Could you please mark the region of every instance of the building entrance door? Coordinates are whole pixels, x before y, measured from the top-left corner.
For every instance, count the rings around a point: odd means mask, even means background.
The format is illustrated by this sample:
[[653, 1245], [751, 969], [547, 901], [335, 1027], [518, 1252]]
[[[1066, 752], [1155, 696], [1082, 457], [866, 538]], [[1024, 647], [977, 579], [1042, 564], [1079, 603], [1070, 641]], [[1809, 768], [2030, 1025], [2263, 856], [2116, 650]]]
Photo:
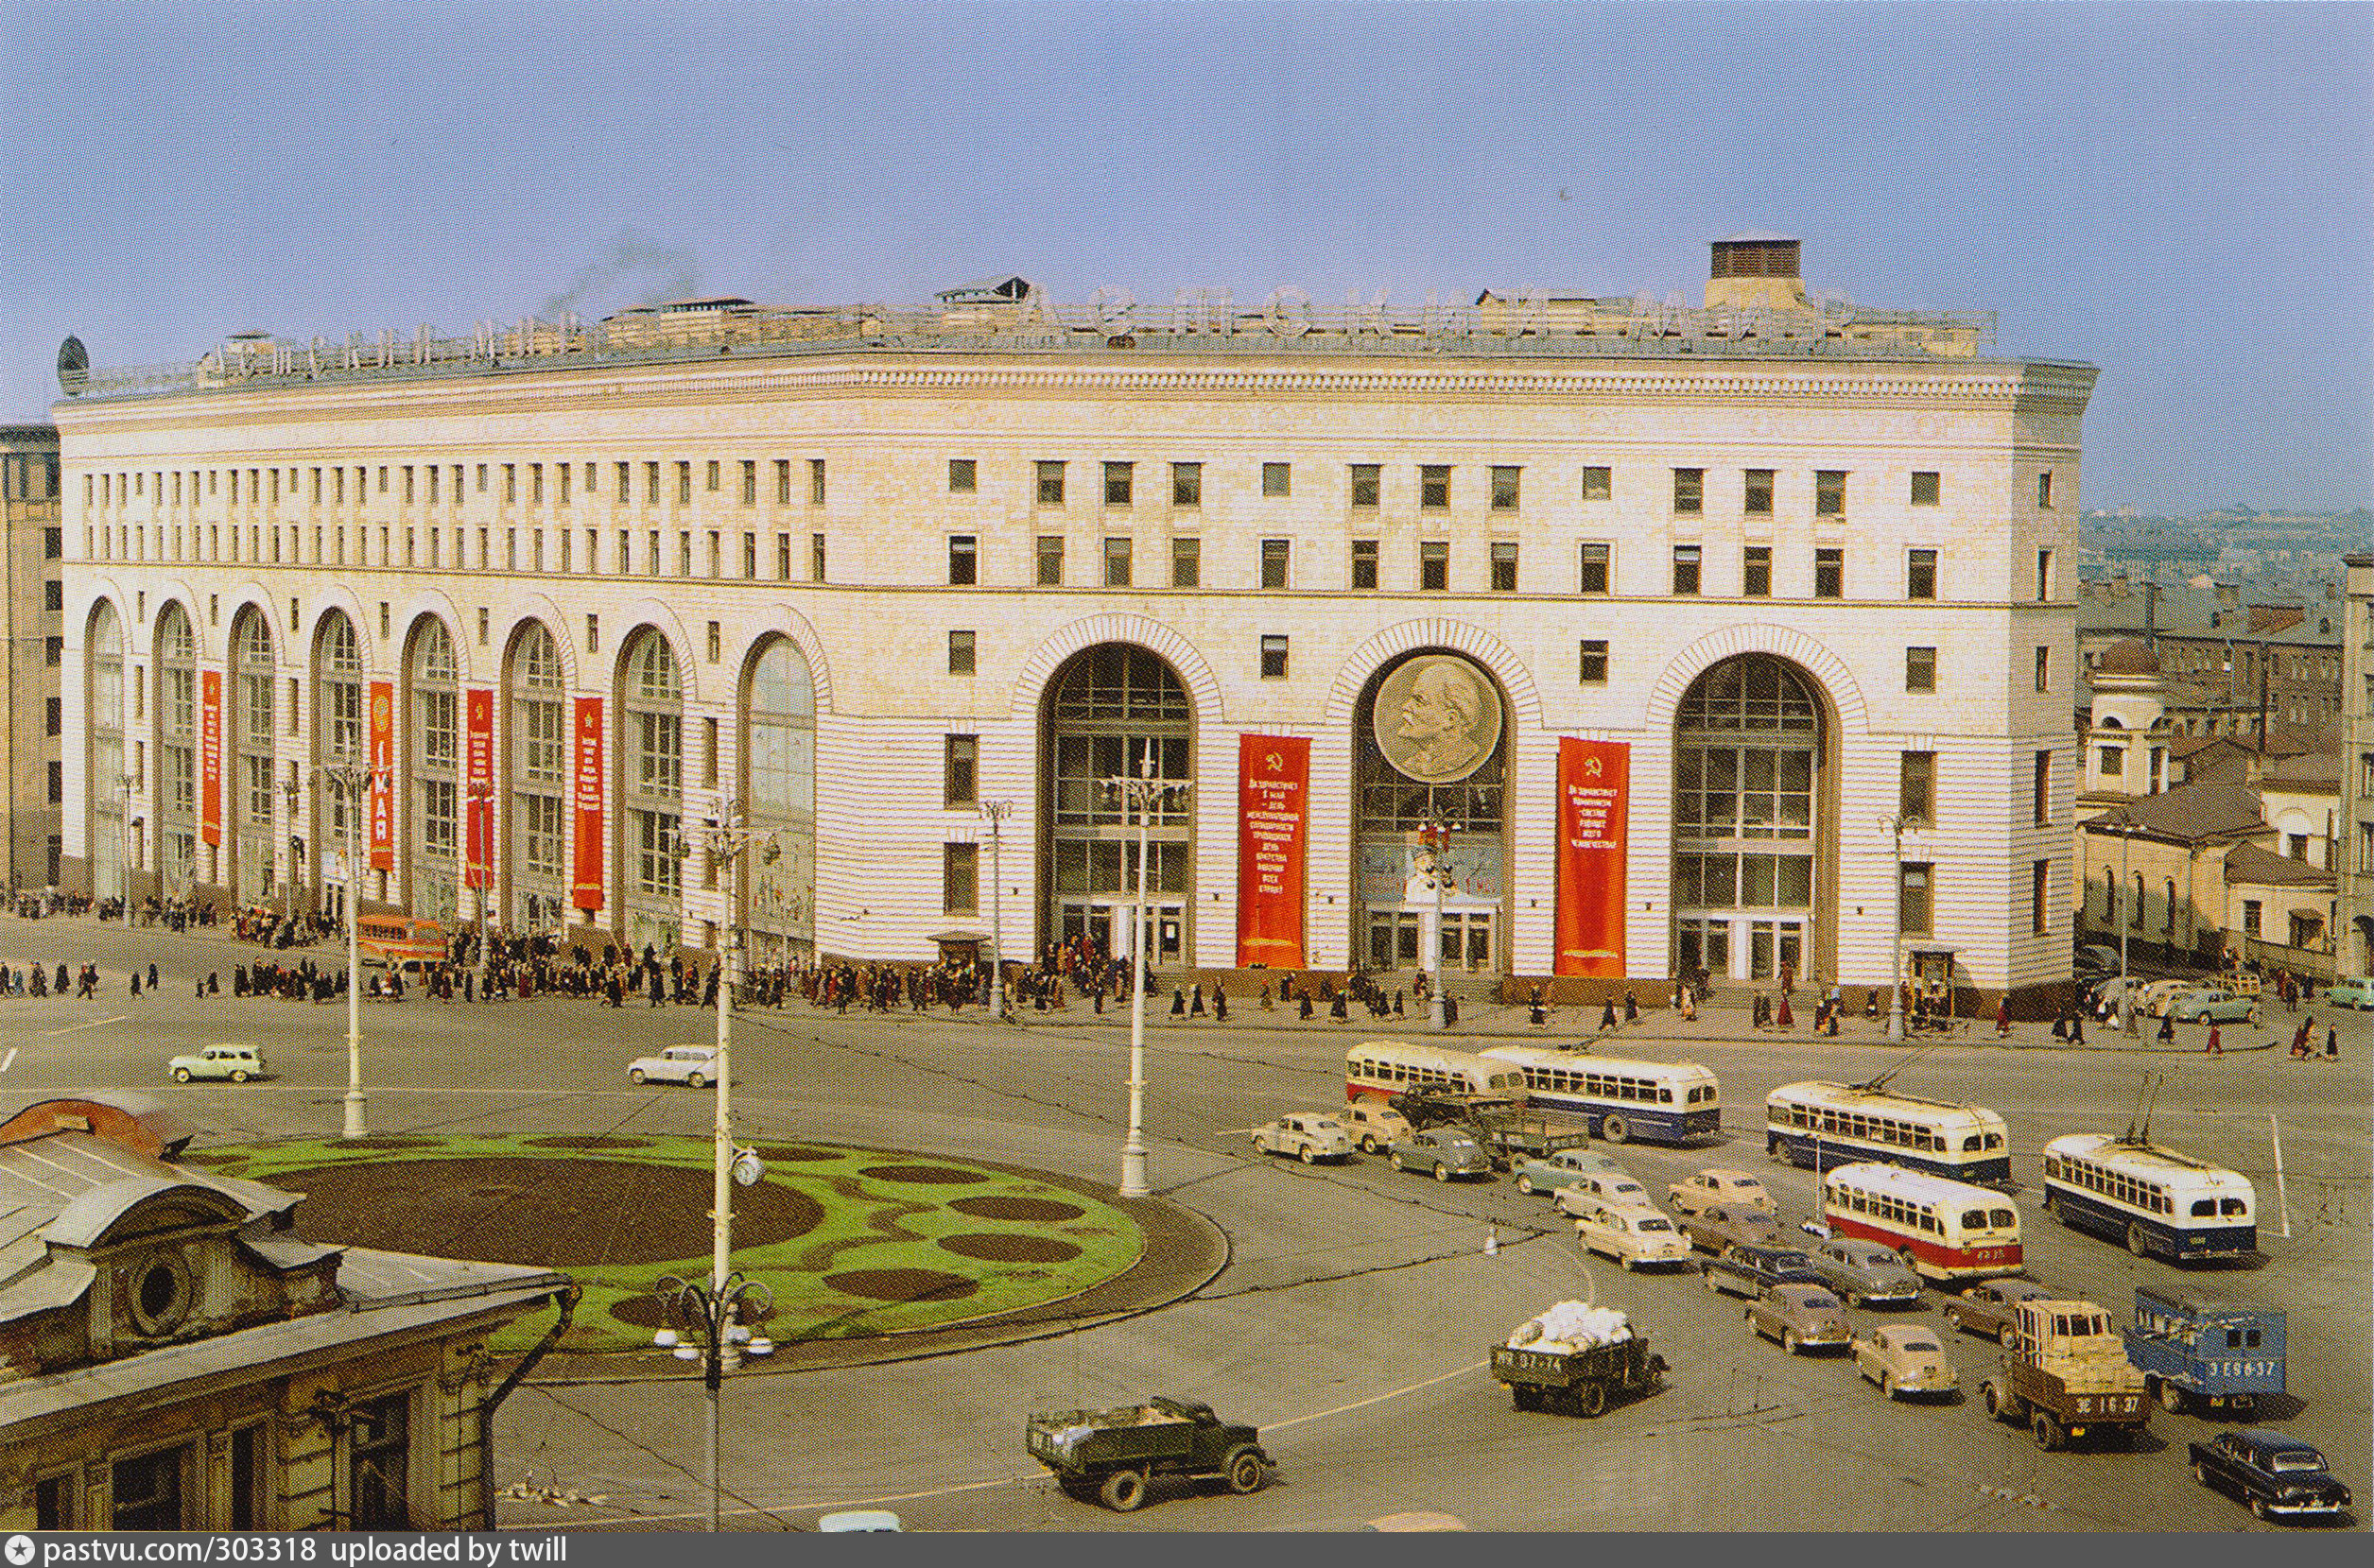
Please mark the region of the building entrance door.
[[1742, 977], [1752, 980], [1778, 980], [1783, 965], [1793, 980], [1804, 977], [1804, 922], [1791, 920], [1756, 920], [1749, 922], [1748, 974]]
[[[1130, 951], [1129, 926], [1134, 900], [1067, 899], [1059, 904], [1059, 936], [1065, 941], [1083, 934], [1101, 945], [1108, 957], [1126, 958]], [[1176, 902], [1151, 902], [1146, 905], [1147, 924], [1145, 949], [1150, 966], [1178, 962], [1184, 949], [1184, 905]]]
[[1493, 911], [1447, 909], [1442, 916], [1441, 955], [1445, 971], [1485, 972], [1495, 968], [1497, 914]]

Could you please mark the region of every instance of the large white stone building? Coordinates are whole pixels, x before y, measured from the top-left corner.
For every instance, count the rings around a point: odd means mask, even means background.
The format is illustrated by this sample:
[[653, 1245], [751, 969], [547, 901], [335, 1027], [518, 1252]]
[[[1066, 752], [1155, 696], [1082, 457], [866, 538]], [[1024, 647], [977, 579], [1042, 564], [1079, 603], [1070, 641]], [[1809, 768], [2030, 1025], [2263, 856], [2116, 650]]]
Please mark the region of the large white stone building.
[[[314, 765], [346, 753], [383, 769], [356, 834], [368, 897], [435, 918], [472, 912], [463, 868], [484, 863], [499, 923], [707, 947], [726, 921], [750, 928], [754, 955], [928, 959], [943, 937], [999, 930], [1014, 956], [1129, 907], [1137, 832], [1100, 784], [1143, 764], [1195, 786], [1152, 824], [1152, 959], [1159, 969], [1412, 967], [1434, 921], [1413, 836], [1438, 818], [1452, 826], [1439, 942], [1455, 969], [1579, 991], [1697, 967], [1745, 985], [1779, 973], [1884, 982], [1903, 951], [1967, 991], [2043, 1003], [2070, 971], [2074, 526], [2088, 366], [1994, 356], [1991, 318], [1879, 311], [1805, 293], [1793, 239], [1719, 241], [1705, 305], [1485, 294], [1471, 307], [1317, 306], [1290, 287], [1256, 305], [1193, 290], [1156, 309], [1116, 290], [1058, 305], [1016, 278], [949, 292], [932, 309], [776, 309], [712, 299], [577, 322], [313, 344], [235, 337], [196, 367], [110, 372], [63, 353], [68, 873], [106, 891], [336, 900], [347, 874], [344, 818]], [[784, 851], [736, 878], [671, 847], [729, 798]]]

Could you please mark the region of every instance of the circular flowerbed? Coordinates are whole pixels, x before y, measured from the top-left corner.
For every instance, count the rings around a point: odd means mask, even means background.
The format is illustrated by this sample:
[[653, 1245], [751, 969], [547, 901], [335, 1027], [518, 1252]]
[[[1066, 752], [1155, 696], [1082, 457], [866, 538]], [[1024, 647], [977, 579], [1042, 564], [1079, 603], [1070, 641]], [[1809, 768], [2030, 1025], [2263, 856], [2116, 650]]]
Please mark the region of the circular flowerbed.
[[[369, 1141], [289, 1140], [194, 1150], [189, 1158], [213, 1169], [307, 1195], [295, 1213], [298, 1233], [321, 1242], [548, 1267], [573, 1275], [586, 1292], [562, 1348], [583, 1351], [643, 1348], [661, 1317], [651, 1291], [658, 1275], [704, 1278], [710, 1266], [713, 1145], [704, 1139], [539, 1136], [373, 1139]], [[1126, 1215], [1087, 1194], [1022, 1173], [956, 1161], [901, 1159], [889, 1151], [805, 1145], [759, 1145], [767, 1171], [757, 1184], [734, 1189], [734, 1266], [775, 1296], [768, 1331], [777, 1341], [910, 1332], [1038, 1306], [1082, 1293], [1129, 1269], [1142, 1253], [1145, 1238]], [[536, 1314], [497, 1336], [497, 1351], [521, 1351], [550, 1329], [549, 1315]]]

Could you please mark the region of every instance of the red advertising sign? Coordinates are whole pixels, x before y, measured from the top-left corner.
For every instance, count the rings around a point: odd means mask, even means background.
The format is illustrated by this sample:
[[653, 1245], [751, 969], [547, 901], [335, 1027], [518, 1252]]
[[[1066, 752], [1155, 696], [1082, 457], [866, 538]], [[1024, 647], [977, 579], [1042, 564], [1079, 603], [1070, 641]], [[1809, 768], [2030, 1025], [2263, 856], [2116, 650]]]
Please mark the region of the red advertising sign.
[[1559, 744], [1554, 974], [1621, 978], [1624, 973], [1629, 745], [1562, 737]]
[[491, 886], [494, 834], [493, 770], [494, 691], [490, 688], [474, 688], [465, 690], [465, 886], [474, 888]]
[[200, 836], [204, 843], [218, 846], [222, 841], [222, 676], [220, 671], [207, 670], [200, 673], [199, 754], [200, 762]]
[[393, 870], [394, 835], [392, 682], [372, 681], [369, 690], [369, 863], [373, 870]]
[[1239, 743], [1239, 867], [1238, 910], [1238, 965], [1298, 969], [1304, 967], [1305, 844], [1310, 741], [1307, 738], [1245, 734]]
[[574, 870], [571, 900], [574, 906], [590, 912], [604, 905], [603, 738], [603, 700], [599, 698], [581, 697], [574, 698]]

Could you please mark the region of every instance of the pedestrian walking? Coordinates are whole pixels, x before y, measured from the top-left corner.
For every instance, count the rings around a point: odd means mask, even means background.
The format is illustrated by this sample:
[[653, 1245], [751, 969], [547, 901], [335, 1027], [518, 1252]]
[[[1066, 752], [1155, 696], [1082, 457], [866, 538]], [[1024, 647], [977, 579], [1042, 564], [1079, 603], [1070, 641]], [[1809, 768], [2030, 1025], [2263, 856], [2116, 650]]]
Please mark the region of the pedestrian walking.
[[1198, 981], [1193, 989], [1190, 1006], [1188, 1010], [1191, 1017], [1207, 1017], [1206, 1000], [1202, 983]]
[[147, 965], [147, 988], [152, 992], [158, 989], [159, 981], [159, 971], [157, 965], [152, 962]]
[[1624, 996], [1624, 1023], [1628, 1025], [1638, 1025], [1639, 1019], [1639, 1011], [1636, 992], [1628, 989]]
[[1529, 1001], [1529, 1022], [1535, 1026], [1547, 1025], [1547, 1013], [1543, 988], [1537, 984], [1532, 990]]
[[1227, 996], [1222, 983], [1215, 981], [1212, 999], [1212, 1015], [1216, 1023], [1225, 1023], [1228, 1016], [1228, 1007]]
[[2205, 1047], [2205, 1054], [2211, 1057], [2222, 1057], [2222, 1037], [2218, 1025], [2213, 1023], [2209, 1025]]
[[2171, 1043], [2175, 1041], [2174, 1019], [2172, 1014], [2163, 1013], [2155, 1038], [2157, 1042]]
[[2008, 1016], [2007, 1000], [1999, 1000], [1995, 1022], [1997, 1039], [2008, 1038], [2011, 1031], [2011, 1024]]
[[2337, 1027], [2329, 1025], [2325, 1039], [2323, 1055], [2325, 1060], [2338, 1061]]
[[1615, 1030], [1618, 1026], [1618, 1022], [1613, 996], [1604, 1001], [1602, 1018], [1599, 1023], [1599, 1030], [1603, 1033]]
[[1791, 1008], [1789, 992], [1784, 989], [1778, 999], [1774, 1017], [1775, 1027], [1785, 1030], [1793, 1028], [1793, 1016]]

